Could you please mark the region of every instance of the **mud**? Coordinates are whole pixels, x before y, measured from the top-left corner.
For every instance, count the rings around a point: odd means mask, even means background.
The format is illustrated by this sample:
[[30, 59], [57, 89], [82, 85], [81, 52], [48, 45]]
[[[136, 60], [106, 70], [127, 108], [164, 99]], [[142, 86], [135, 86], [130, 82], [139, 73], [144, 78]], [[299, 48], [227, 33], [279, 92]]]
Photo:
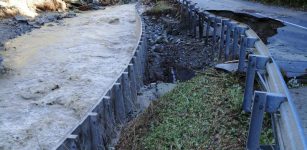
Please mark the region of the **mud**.
[[[223, 10], [209, 10], [209, 12], [210, 12], [219, 16], [220, 16], [232, 19], [245, 24], [255, 31], [262, 41], [266, 44], [268, 44], [268, 39], [276, 34], [277, 34], [277, 29], [286, 26], [281, 22], [273, 19], [267, 18], [260, 18], [244, 13], [239, 13], [231, 11]], [[249, 11], [251, 10], [247, 10], [245, 11]]]
[[[19, 15], [9, 17], [1, 18], [0, 19], [0, 51], [5, 50], [4, 43], [5, 43], [9, 40], [30, 32], [41, 27], [46, 24], [52, 22], [55, 24], [60, 25], [63, 21], [63, 19], [68, 18], [76, 17], [77, 15], [83, 11], [96, 10], [102, 10], [106, 8], [104, 7], [99, 6], [101, 5], [89, 3], [91, 4], [81, 5], [71, 5], [73, 4], [68, 5], [69, 9], [64, 12], [50, 11], [40, 11], [39, 14], [32, 18], [30, 17]], [[0, 63], [1, 69], [0, 67], [1, 71], [3, 67], [1, 63], [4, 58], [0, 56]]]
[[61, 24], [62, 20], [66, 18], [71, 18], [77, 16], [77, 14], [71, 11], [69, 12], [62, 13], [58, 12], [45, 12], [40, 14], [40, 15], [33, 19], [22, 16], [16, 16], [11, 18], [1, 19], [0, 22], [0, 51], [5, 50], [4, 44], [8, 41], [8, 40], [13, 39], [26, 33], [30, 32], [35, 29], [39, 28], [45, 24], [48, 23], [53, 22], [58, 25]]
[[[146, 32], [148, 39], [148, 60], [144, 80], [145, 85], [138, 94], [138, 100], [140, 111], [144, 111], [149, 105], [153, 101], [175, 88], [178, 82], [183, 82], [191, 79], [199, 72], [203, 71], [209, 67], [214, 66], [218, 61], [213, 56], [211, 44], [211, 39], [209, 39], [209, 44], [206, 45], [204, 41], [188, 35], [186, 28], [180, 24], [179, 17], [173, 12], [166, 12], [150, 14], [150, 13], [144, 12], [142, 16], [146, 27]], [[147, 5], [144, 10], [148, 10]]]
[[[9, 70], [0, 76], [0, 82], [1, 86], [0, 91], [0, 149], [51, 149], [74, 127], [91, 107], [101, 98], [103, 93], [107, 91], [129, 62], [133, 55], [133, 51], [137, 43], [137, 37], [136, 33], [137, 25], [134, 5], [123, 5], [119, 6], [109, 7], [104, 10], [83, 12], [76, 17], [63, 20], [59, 23], [52, 22], [45, 25], [38, 29], [9, 41], [5, 43], [5, 51], [1, 51], [2, 56], [5, 58], [3, 63]], [[117, 20], [116, 23], [109, 23], [113, 20]]]

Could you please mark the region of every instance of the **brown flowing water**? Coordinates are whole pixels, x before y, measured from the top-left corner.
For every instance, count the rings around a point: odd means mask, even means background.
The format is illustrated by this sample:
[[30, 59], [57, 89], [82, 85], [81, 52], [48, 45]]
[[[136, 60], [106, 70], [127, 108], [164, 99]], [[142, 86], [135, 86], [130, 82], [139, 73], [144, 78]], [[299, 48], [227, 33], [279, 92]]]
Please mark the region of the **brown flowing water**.
[[46, 25], [41, 28], [9, 41], [5, 44], [6, 50], [1, 52], [4, 58], [4, 64], [8, 71], [0, 77], [0, 149], [50, 149], [70, 131], [99, 99], [113, 83], [127, 65], [133, 55], [134, 49], [137, 43], [138, 36], [137, 32], [139, 24], [137, 20], [134, 5], [122, 5], [118, 6], [108, 7], [104, 10], [92, 11], [79, 14], [78, 17], [66, 19], [59, 24], [51, 23]]

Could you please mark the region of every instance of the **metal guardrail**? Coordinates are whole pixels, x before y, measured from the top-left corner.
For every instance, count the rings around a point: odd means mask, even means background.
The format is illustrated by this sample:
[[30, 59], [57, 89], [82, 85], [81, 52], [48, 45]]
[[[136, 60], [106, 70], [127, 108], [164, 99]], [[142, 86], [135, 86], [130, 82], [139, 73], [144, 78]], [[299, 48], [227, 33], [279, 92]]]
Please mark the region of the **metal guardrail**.
[[66, 136], [56, 145], [54, 149], [59, 150], [100, 150], [109, 149], [108, 146], [117, 135], [117, 133], [120, 129], [127, 121], [128, 116], [135, 111], [136, 106], [137, 92], [143, 84], [143, 77], [144, 77], [147, 54], [147, 38], [145, 32], [145, 27], [141, 18], [138, 11], [136, 15], [137, 19], [137, 25], [141, 25], [137, 29], [136, 33], [139, 37], [138, 42], [134, 51], [134, 56], [132, 57], [130, 62], [127, 66], [117, 78], [117, 80], [111, 85], [109, 90], [103, 94], [104, 96], [100, 98], [98, 102], [94, 105], [77, 125], [72, 130], [68, 132]]
[[[179, 4], [182, 24], [188, 29], [188, 33], [196, 38], [204, 39], [207, 45], [211, 39], [212, 54], [222, 60], [238, 60], [238, 72], [242, 72], [246, 71], [246, 83], [243, 104], [243, 110], [247, 112], [251, 112], [251, 118], [246, 149], [255, 149], [266, 148], [260, 145], [260, 136], [264, 115], [265, 112], [271, 114], [272, 126], [274, 133], [276, 145], [270, 145], [270, 149], [298, 149], [300, 150], [307, 149], [307, 141], [302, 126], [301, 122], [291, 96], [279, 68], [274, 60], [270, 55], [268, 49], [265, 45], [259, 38], [255, 32], [246, 25], [227, 18], [217, 16], [199, 8], [196, 3], [193, 3], [189, 0], [172, 0], [176, 3]], [[254, 81], [256, 76], [261, 86], [263, 91], [254, 91]], [[246, 58], [248, 58], [248, 62], [246, 67]]]

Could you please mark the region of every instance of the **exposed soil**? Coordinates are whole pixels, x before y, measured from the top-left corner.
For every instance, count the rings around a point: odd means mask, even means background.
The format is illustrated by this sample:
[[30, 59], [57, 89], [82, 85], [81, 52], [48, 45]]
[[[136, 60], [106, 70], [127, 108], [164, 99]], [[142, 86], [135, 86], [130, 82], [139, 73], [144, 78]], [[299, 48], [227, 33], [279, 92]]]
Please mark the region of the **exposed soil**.
[[[175, 6], [159, 6], [154, 8], [155, 12], [154, 14], [152, 10], [144, 12], [143, 16], [146, 27], [146, 32], [148, 39], [148, 60], [146, 69], [145, 84], [146, 84], [139, 93], [138, 100], [140, 111], [144, 111], [149, 105], [153, 101], [159, 98], [174, 88], [178, 82], [181, 82], [189, 80], [195, 76], [198, 71], [202, 71], [213, 65], [218, 61], [211, 59], [211, 45], [206, 45], [204, 41], [187, 35], [186, 28], [180, 25], [180, 22], [176, 14]], [[163, 5], [168, 5], [167, 3], [163, 3]], [[153, 5], [150, 2], [149, 5]]]
[[148, 66], [147, 69], [148, 73], [147, 78], [147, 83], [159, 81], [168, 82], [185, 81], [190, 79], [195, 75], [195, 71], [199, 70], [203, 70], [212, 65], [216, 63], [211, 57], [212, 53], [211, 52], [210, 45], [206, 45], [204, 41], [190, 36], [187, 36], [186, 31], [180, 24], [179, 20], [174, 16], [169, 15], [155, 16], [143, 16], [145, 21], [147, 34], [148, 34], [149, 44]]
[[286, 26], [281, 22], [273, 19], [267, 18], [259, 18], [252, 15], [247, 14], [243, 13], [239, 13], [231, 11], [223, 10], [209, 10], [209, 12], [210, 12], [219, 16], [220, 16], [232, 19], [245, 24], [255, 31], [262, 41], [266, 44], [268, 43], [268, 39], [276, 34], [277, 34], [277, 29], [281, 27]]

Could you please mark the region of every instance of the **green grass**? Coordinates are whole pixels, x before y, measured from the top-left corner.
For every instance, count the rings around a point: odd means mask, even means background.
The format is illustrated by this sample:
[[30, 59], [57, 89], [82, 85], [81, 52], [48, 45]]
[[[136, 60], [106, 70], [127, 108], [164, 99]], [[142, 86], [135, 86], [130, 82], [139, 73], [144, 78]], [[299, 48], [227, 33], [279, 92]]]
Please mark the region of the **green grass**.
[[269, 4], [277, 5], [281, 6], [285, 6], [290, 7], [297, 8], [305, 10], [307, 10], [307, 0], [249, 0], [251, 1], [255, 1], [264, 3]]
[[173, 11], [175, 11], [175, 9], [169, 2], [165, 1], [157, 1], [154, 5], [154, 6], [145, 12], [149, 15], [157, 15], [169, 13]]
[[[129, 125], [124, 131], [119, 146], [120, 149], [157, 149], [161, 150], [166, 149], [244, 149], [246, 141], [249, 119], [249, 115], [243, 112], [241, 108], [243, 95], [243, 88], [241, 79], [236, 75], [228, 74], [211, 69], [189, 81], [180, 84], [171, 92], [165, 95], [160, 99], [152, 104], [147, 111]], [[262, 136], [262, 142], [272, 142], [272, 131], [266, 128]], [[269, 122], [267, 118], [264, 125], [269, 127]]]

